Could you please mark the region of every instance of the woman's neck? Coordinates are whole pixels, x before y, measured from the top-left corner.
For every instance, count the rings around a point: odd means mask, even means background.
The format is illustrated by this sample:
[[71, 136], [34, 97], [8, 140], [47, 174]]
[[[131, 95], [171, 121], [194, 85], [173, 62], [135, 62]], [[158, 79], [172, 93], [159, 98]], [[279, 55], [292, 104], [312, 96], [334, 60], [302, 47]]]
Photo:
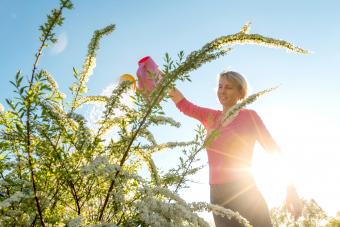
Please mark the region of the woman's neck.
[[223, 111], [222, 111], [224, 115], [230, 108], [234, 105], [230, 106], [223, 106]]

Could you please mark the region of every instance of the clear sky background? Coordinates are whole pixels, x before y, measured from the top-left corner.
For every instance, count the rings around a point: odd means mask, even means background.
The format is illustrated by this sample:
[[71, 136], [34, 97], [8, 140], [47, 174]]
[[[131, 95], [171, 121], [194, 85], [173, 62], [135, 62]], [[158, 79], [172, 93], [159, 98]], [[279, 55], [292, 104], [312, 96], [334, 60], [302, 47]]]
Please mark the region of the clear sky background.
[[[166, 52], [174, 56], [183, 49], [186, 55], [219, 36], [237, 33], [247, 21], [252, 21], [251, 32], [286, 40], [314, 52], [309, 55], [300, 55], [283, 50], [250, 45], [236, 46], [232, 53], [214, 62], [205, 65], [191, 74], [192, 82], [180, 82], [176, 85], [190, 101], [202, 106], [220, 109], [215, 90], [217, 74], [225, 69], [236, 70], [246, 77], [251, 87], [251, 93], [277, 85], [281, 85], [279, 89], [261, 98], [249, 107], [257, 111], [274, 137], [288, 157], [289, 164], [283, 172], [290, 172], [301, 196], [305, 198], [314, 198], [329, 214], [333, 215], [340, 210], [340, 119], [340, 75], [339, 71], [340, 59], [340, 2], [336, 0], [302, 1], [289, 0], [285, 1], [231, 1], [175, 0], [171, 1], [105, 0], [92, 1], [88, 0], [74, 1], [75, 9], [64, 13], [66, 19], [62, 28], [55, 30], [60, 42], [45, 51], [39, 66], [48, 70], [56, 78], [62, 91], [69, 95], [68, 86], [73, 82], [72, 67], [81, 68], [93, 31], [114, 23], [117, 28], [115, 32], [102, 40], [100, 49], [97, 54], [97, 66], [88, 84], [90, 95], [99, 94], [107, 87], [116, 83], [120, 75], [124, 73], [136, 74], [138, 60], [148, 54], [161, 66]], [[1, 24], [0, 47], [0, 103], [5, 104], [5, 98], [13, 97], [12, 89], [9, 80], [13, 79], [17, 70], [21, 69], [25, 77], [30, 75], [35, 53], [39, 45], [39, 35], [38, 27], [45, 22], [46, 16], [59, 2], [55, 0], [47, 1], [0, 0], [0, 18]], [[285, 195], [285, 178], [274, 161], [257, 146], [254, 161], [254, 169], [260, 188], [263, 192], [270, 207], [280, 205]], [[183, 123], [181, 128], [154, 128], [158, 142], [190, 140], [194, 135], [194, 130], [198, 122], [183, 115], [170, 103], [163, 103], [167, 115]], [[201, 183], [191, 185], [190, 189], [183, 191], [181, 195], [189, 201], [209, 200], [207, 166], [194, 179]], [[167, 152], [155, 156], [156, 162], [165, 169], [175, 166], [177, 159], [176, 153]], [[206, 154], [202, 151], [200, 158], [206, 163]]]

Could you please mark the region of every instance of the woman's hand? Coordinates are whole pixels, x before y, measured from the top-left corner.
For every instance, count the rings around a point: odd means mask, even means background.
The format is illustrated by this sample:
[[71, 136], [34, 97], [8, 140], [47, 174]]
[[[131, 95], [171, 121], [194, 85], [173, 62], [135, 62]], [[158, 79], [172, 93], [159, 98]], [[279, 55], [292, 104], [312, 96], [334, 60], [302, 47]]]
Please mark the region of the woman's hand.
[[169, 89], [168, 92], [168, 94], [175, 104], [176, 104], [184, 98], [183, 94], [176, 88], [172, 88], [174, 89]]
[[291, 213], [295, 220], [297, 220], [302, 214], [303, 204], [297, 193], [294, 185], [293, 184], [289, 184], [287, 188], [286, 205], [287, 210]]

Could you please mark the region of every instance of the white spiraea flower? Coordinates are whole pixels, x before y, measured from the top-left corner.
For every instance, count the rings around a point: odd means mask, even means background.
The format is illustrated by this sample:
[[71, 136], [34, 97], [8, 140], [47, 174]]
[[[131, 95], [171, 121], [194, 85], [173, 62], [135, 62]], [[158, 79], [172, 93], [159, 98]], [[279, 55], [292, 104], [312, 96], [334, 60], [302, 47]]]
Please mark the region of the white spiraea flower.
[[104, 223], [100, 224], [91, 224], [90, 227], [118, 227], [118, 226], [112, 223]]
[[140, 209], [141, 215], [145, 222], [153, 226], [183, 226], [187, 224], [189, 226], [209, 226], [204, 220], [195, 213], [190, 210], [186, 205], [177, 203], [172, 203], [165, 201], [161, 201], [152, 197], [145, 197], [143, 201], [136, 205]]
[[[166, 188], [158, 187], [151, 187], [145, 186], [139, 189], [144, 196], [143, 199], [135, 204], [140, 213], [140, 215], [144, 222], [152, 226], [210, 226], [202, 218], [198, 216], [182, 198], [177, 194]], [[163, 196], [163, 199], [160, 199], [159, 195]]]
[[82, 226], [82, 216], [78, 216], [78, 217], [73, 219], [68, 222], [67, 226], [73, 227], [77, 227]]
[[82, 175], [84, 176], [88, 174], [93, 174], [96, 176], [102, 176], [109, 177], [114, 175], [120, 167], [118, 165], [112, 164], [109, 161], [108, 157], [103, 155], [104, 156], [99, 156], [95, 158], [92, 162], [87, 165], [82, 167], [81, 172]]
[[83, 66], [83, 72], [81, 74], [80, 79], [80, 83], [82, 84], [88, 82], [89, 77], [93, 74], [93, 71], [96, 66], [96, 58], [93, 56], [88, 56], [85, 61], [84, 65]]
[[22, 192], [18, 191], [19, 192], [16, 192], [10, 197], [1, 202], [0, 203], [0, 209], [6, 208], [10, 206], [13, 202], [20, 202], [23, 198], [27, 197]]
[[208, 203], [202, 202], [194, 202], [190, 204], [192, 210], [195, 211], [207, 211], [212, 212], [220, 216], [225, 216], [229, 219], [234, 218], [245, 227], [251, 227], [251, 226], [248, 221], [244, 218], [238, 213], [220, 206]]

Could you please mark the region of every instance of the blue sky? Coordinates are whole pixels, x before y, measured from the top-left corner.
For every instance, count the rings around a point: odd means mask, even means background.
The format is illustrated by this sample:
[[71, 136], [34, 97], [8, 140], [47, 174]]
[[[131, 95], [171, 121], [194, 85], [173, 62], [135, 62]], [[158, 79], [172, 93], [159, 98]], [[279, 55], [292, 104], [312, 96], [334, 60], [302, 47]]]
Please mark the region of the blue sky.
[[[97, 1], [79, 0], [73, 2], [75, 6], [74, 10], [64, 12], [66, 19], [62, 28], [57, 28], [56, 33], [62, 42], [46, 50], [38, 66], [48, 70], [56, 78], [62, 91], [68, 94], [68, 86], [73, 82], [72, 67], [80, 69], [87, 51], [87, 46], [94, 30], [102, 28], [112, 23], [116, 24], [116, 31], [102, 40], [100, 49], [97, 54], [97, 66], [88, 84], [90, 95], [99, 94], [110, 84], [116, 83], [120, 75], [124, 73], [136, 74], [138, 60], [148, 54], [161, 66], [163, 62], [163, 56], [167, 52], [174, 56], [181, 50], [188, 54], [215, 38], [237, 32], [248, 21], [252, 21], [251, 32], [285, 40], [314, 52], [308, 56], [289, 53], [284, 50], [248, 45], [238, 46], [228, 55], [204, 66], [191, 74], [192, 82], [178, 82], [177, 86], [189, 100], [199, 105], [217, 109], [221, 108], [216, 98], [215, 90], [217, 73], [225, 69], [231, 69], [239, 72], [247, 78], [253, 92], [277, 85], [281, 85], [279, 89], [262, 98], [249, 107], [257, 111], [282, 148], [291, 158], [289, 163], [301, 196], [308, 198], [313, 197], [331, 214], [340, 209], [334, 201], [340, 201], [339, 169], [340, 155], [339, 117], [340, 111], [340, 75], [339, 71], [340, 55], [339, 47], [340, 33], [340, 4], [337, 0], [315, 1], [244, 1], [206, 1], [200, 0], [172, 1], [102, 0]], [[39, 35], [38, 27], [44, 22], [51, 9], [58, 5], [58, 1], [34, 1], [0, 0], [0, 18], [2, 29], [0, 40], [0, 74], [1, 78], [0, 91], [0, 103], [5, 104], [5, 99], [13, 96], [10, 82], [19, 68], [26, 77], [30, 75], [35, 52], [39, 45], [38, 39]], [[160, 142], [188, 139], [193, 138], [195, 125], [199, 123], [183, 115], [170, 103], [163, 103], [166, 113], [182, 123], [182, 129], [165, 128], [154, 129]], [[201, 183], [191, 187], [191, 196], [183, 191], [183, 196], [190, 200], [201, 198], [208, 200], [208, 183], [206, 167], [197, 177]], [[167, 153], [154, 156], [157, 162], [169, 167], [176, 162], [176, 155]], [[269, 196], [273, 182], [266, 180], [262, 188], [271, 206], [279, 202]], [[285, 189], [277, 190], [277, 198], [281, 199]], [[270, 173], [272, 167], [268, 165], [263, 167]], [[206, 162], [206, 156], [202, 151], [201, 158]], [[260, 159], [263, 152], [258, 148]]]

